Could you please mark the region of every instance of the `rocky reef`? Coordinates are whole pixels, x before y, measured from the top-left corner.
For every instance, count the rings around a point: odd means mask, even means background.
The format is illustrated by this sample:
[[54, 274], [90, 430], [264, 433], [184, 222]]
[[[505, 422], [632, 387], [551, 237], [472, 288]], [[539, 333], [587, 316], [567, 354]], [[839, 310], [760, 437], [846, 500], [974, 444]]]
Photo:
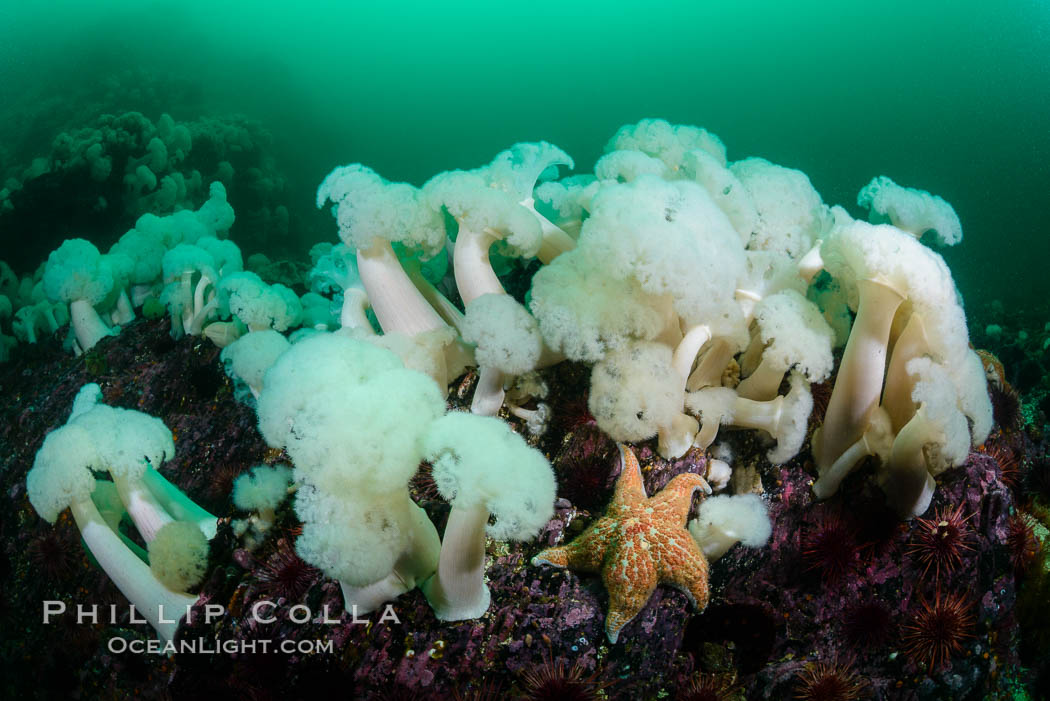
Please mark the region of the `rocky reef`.
[[[344, 611], [339, 585], [299, 559], [292, 547], [299, 525], [288, 503], [254, 550], [234, 533], [230, 482], [253, 465], [287, 462], [260, 439], [252, 409], [236, 402], [213, 345], [194, 336], [172, 341], [167, 320], [139, 320], [80, 358], [72, 358], [51, 338], [0, 367], [0, 384], [7, 398], [0, 423], [0, 473], [6, 504], [0, 512], [3, 641], [1, 687], [8, 698], [158, 698], [233, 694], [239, 698], [306, 698], [335, 689], [345, 698], [780, 698], [1001, 699], [1046, 680], [1044, 612], [1037, 605], [1050, 580], [1040, 541], [1047, 533], [1039, 492], [1047, 450], [1019, 423], [997, 427], [983, 449], [940, 477], [933, 504], [924, 517], [903, 523], [887, 511], [867, 469], [855, 470], [833, 499], [816, 504], [810, 489], [815, 473], [807, 450], [779, 469], [770, 467], [754, 434], [731, 433], [735, 471], [730, 490], [763, 494], [773, 520], [773, 537], [764, 549], [734, 548], [710, 567], [711, 602], [703, 613], [692, 612], [685, 594], [662, 586], [612, 645], [603, 631], [608, 597], [599, 577], [528, 564], [540, 549], [570, 540], [602, 513], [619, 472], [616, 445], [597, 428], [586, 409], [587, 369], [567, 362], [545, 371], [552, 417], [546, 433], [528, 438], [551, 459], [559, 484], [555, 516], [534, 542], [489, 545], [487, 575], [493, 604], [479, 620], [439, 622], [417, 588], [385, 609], [358, 617]], [[195, 641], [198, 650], [170, 655], [131, 652], [154, 637], [148, 626], [131, 622], [122, 596], [90, 562], [67, 513], [53, 529], [38, 517], [26, 499], [25, 476], [46, 432], [66, 420], [73, 397], [84, 382], [99, 382], [108, 403], [160, 416], [176, 437], [176, 457], [163, 468], [169, 479], [220, 519], [199, 601], [177, 642]], [[659, 458], [653, 441], [635, 446], [649, 495], [680, 473], [705, 473], [706, 456], [696, 448], [674, 462]], [[448, 511], [424, 465], [412, 483], [412, 494], [442, 532]], [[468, 405], [475, 376], [467, 374], [452, 389], [450, 402]], [[42, 624], [45, 600], [64, 601], [68, 612]], [[97, 619], [77, 622], [76, 605], [100, 607]], [[221, 613], [204, 620], [208, 605], [220, 605]], [[505, 417], [525, 436], [524, 421]]]

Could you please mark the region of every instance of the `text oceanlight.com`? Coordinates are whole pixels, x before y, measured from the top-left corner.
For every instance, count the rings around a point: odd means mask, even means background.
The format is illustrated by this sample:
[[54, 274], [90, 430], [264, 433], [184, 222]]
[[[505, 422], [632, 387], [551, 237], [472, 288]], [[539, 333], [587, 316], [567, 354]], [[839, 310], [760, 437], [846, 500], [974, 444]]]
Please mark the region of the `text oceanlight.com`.
[[139, 654], [263, 654], [276, 652], [287, 654], [319, 654], [332, 653], [334, 649], [334, 641], [330, 640], [233, 640], [217, 641], [200, 638], [196, 639], [172, 641], [150, 640], [130, 640], [120, 637], [112, 637], [106, 646], [111, 654], [129, 653]]

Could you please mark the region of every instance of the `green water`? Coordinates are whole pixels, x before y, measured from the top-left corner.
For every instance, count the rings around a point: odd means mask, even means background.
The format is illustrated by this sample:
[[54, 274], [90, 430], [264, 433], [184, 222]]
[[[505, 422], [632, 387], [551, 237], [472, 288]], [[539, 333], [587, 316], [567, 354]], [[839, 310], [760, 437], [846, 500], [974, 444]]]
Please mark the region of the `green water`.
[[[650, 115], [704, 126], [723, 137], [732, 160], [756, 154], [806, 172], [826, 202], [846, 204], [856, 215], [855, 192], [878, 173], [941, 195], [955, 206], [964, 224], [964, 244], [945, 253], [969, 307], [997, 297], [1012, 305], [1041, 303], [1049, 294], [1047, 203], [1050, 198], [1050, 4], [1031, 1], [842, 3], [844, 10], [823, 2], [676, 2], [382, 3], [332, 2], [66, 2], [4, 3], [0, 10], [0, 142], [12, 149], [34, 141], [43, 150], [53, 135], [17, 119], [29, 106], [92, 85], [129, 65], [191, 79], [209, 110], [244, 113], [268, 126], [292, 195], [304, 210], [296, 234], [306, 244], [336, 237], [332, 220], [310, 211], [315, 185], [334, 165], [362, 161], [391, 179], [420, 183], [442, 169], [477, 166], [514, 141], [546, 139], [566, 148], [587, 171], [616, 127]], [[174, 101], [167, 109], [178, 119], [196, 117]], [[18, 246], [15, 232], [0, 232], [4, 246]]]

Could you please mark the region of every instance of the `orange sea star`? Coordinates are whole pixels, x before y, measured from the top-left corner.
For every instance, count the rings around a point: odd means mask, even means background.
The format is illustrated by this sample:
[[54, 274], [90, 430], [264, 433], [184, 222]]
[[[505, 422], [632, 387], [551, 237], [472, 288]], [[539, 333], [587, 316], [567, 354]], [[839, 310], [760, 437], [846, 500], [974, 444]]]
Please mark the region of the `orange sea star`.
[[685, 592], [698, 610], [704, 610], [708, 600], [708, 564], [700, 548], [685, 527], [694, 491], [700, 488], [708, 494], [712, 491], [701, 476], [689, 473], [677, 475], [661, 490], [650, 499], [646, 495], [637, 458], [630, 448], [620, 445], [622, 471], [616, 483], [613, 500], [602, 517], [569, 544], [545, 549], [532, 559], [532, 565], [547, 564], [583, 572], [600, 572], [609, 596], [606, 630], [609, 640], [615, 643], [622, 628], [637, 615], [648, 601], [658, 584], [669, 584]]

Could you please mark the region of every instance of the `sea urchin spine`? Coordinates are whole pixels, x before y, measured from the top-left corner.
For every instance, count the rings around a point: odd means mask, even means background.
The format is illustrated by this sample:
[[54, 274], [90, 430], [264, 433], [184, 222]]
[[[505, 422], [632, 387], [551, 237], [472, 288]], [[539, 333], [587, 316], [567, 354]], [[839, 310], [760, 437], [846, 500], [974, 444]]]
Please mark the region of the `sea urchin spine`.
[[850, 661], [820, 661], [807, 664], [799, 676], [799, 682], [795, 691], [795, 698], [804, 701], [852, 701], [859, 698], [865, 683], [853, 670]]
[[962, 650], [963, 641], [971, 635], [970, 631], [974, 622], [970, 604], [962, 595], [950, 594], [942, 597], [941, 592], [938, 590], [932, 603], [927, 600], [920, 601], [918, 611], [914, 613], [909, 624], [903, 626], [902, 644], [905, 653], [917, 662], [925, 663], [931, 673], [939, 669], [955, 654]]
[[539, 666], [522, 674], [523, 698], [533, 701], [551, 700], [566, 701], [595, 701], [602, 697], [598, 694], [605, 685], [597, 682], [597, 674], [586, 676], [577, 662], [567, 669], [562, 659], [555, 660], [548, 654]]
[[807, 565], [807, 570], [820, 570], [826, 583], [833, 583], [840, 581], [854, 566], [858, 556], [857, 530], [841, 516], [833, 512], [825, 512], [813, 531], [804, 537], [802, 545], [802, 556]]
[[962, 516], [963, 503], [953, 509], [946, 507], [939, 508], [932, 519], [916, 519], [916, 528], [911, 551], [923, 568], [922, 575], [924, 579], [933, 566], [935, 580], [939, 580], [942, 573], [947, 574], [959, 568], [966, 553], [974, 551], [969, 542], [971, 536], [966, 523], [975, 515]]
[[712, 674], [700, 673], [696, 674], [687, 686], [679, 692], [675, 698], [679, 701], [729, 701], [737, 697], [739, 690], [739, 686], [736, 682], [736, 673], [728, 673]]
[[1041, 549], [1041, 545], [1034, 532], [1032, 517], [1023, 511], [1018, 511], [1009, 518], [1006, 543], [1010, 552], [1011, 560], [1015, 570], [1019, 575], [1024, 573], [1038, 557]]
[[280, 539], [274, 552], [254, 572], [255, 577], [267, 593], [277, 598], [283, 598], [291, 602], [298, 601], [318, 577], [319, 571], [301, 559], [287, 540]]

